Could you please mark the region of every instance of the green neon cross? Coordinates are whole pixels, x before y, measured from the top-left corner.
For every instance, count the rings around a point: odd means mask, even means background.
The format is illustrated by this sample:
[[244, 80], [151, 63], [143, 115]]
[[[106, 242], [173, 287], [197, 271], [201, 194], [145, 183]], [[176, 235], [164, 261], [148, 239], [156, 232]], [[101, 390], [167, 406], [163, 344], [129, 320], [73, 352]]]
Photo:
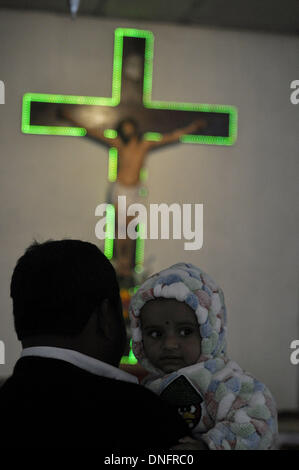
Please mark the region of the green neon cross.
[[[26, 93], [23, 98], [22, 121], [22, 132], [29, 134], [62, 135], [67, 136], [86, 136], [86, 129], [82, 127], [65, 126], [62, 122], [57, 122], [57, 116], [54, 110], [60, 105], [87, 106], [98, 107], [100, 113], [104, 113], [109, 108], [110, 122], [107, 118], [105, 135], [112, 138], [116, 136], [115, 126], [120, 117], [128, 116], [137, 118], [146, 140], [159, 140], [162, 133], [171, 130], [199, 117], [204, 117], [209, 125], [200, 135], [184, 135], [180, 138], [181, 142], [221, 145], [231, 145], [235, 142], [237, 135], [237, 110], [234, 106], [169, 102], [152, 100], [152, 84], [154, 37], [152, 32], [143, 30], [122, 28], [117, 28], [115, 32], [112, 89], [112, 97], [74, 96], [70, 95]], [[141, 78], [136, 83], [137, 94], [132, 103], [126, 95], [128, 82], [123, 72], [125, 61], [130, 51], [142, 58], [143, 73]], [[105, 244], [105, 253], [108, 258], [113, 256], [114, 212], [114, 207], [110, 206], [107, 212], [107, 228]], [[116, 149], [111, 148], [109, 152], [109, 164], [108, 177], [110, 181], [115, 181], [117, 177], [117, 153]], [[142, 269], [144, 254], [144, 242], [140, 236], [136, 242], [135, 270]], [[46, 116], [47, 125], [43, 124]]]

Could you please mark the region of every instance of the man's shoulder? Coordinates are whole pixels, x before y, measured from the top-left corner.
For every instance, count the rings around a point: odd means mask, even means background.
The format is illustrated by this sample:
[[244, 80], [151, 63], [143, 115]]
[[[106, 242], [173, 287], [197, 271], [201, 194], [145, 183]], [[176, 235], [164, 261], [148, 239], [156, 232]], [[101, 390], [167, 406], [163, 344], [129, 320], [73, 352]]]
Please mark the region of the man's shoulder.
[[144, 387], [137, 382], [132, 382], [117, 378], [111, 378], [104, 375], [98, 375], [87, 371], [70, 363], [61, 360], [37, 357], [26, 357], [18, 360], [11, 375], [0, 388], [0, 397], [13, 392], [14, 389], [20, 391], [23, 387], [29, 392], [36, 389], [37, 384], [41, 384], [38, 387], [38, 393], [51, 391], [57, 386], [60, 388], [71, 389], [73, 395], [77, 393], [90, 394], [90, 399], [97, 397], [100, 389], [101, 395], [106, 394], [110, 396], [117, 394], [120, 400], [124, 396], [128, 400], [131, 396], [138, 399], [151, 400], [155, 402], [159, 400], [154, 393]]
[[[65, 436], [71, 436], [75, 441], [79, 439], [90, 442], [101, 437], [103, 446], [111, 445], [116, 446], [130, 444], [131, 434], [137, 428], [140, 432], [134, 435], [134, 444], [139, 448], [144, 448], [148, 446], [153, 448], [168, 447], [176, 442], [178, 438], [186, 434], [185, 426], [179, 415], [151, 391], [138, 384], [112, 378], [96, 375], [78, 368], [70, 364], [59, 362], [49, 362], [45, 360], [36, 361], [23, 361], [15, 367], [14, 373], [0, 389], [0, 414], [12, 431], [23, 422], [31, 422], [32, 433], [37, 437], [35, 429], [41, 429], [48, 435], [48, 430], [55, 430], [55, 434], [59, 433]], [[90, 429], [98, 427], [99, 434], [94, 436]], [[75, 429], [77, 436], [72, 436]], [[56, 422], [60, 422], [58, 430]]]

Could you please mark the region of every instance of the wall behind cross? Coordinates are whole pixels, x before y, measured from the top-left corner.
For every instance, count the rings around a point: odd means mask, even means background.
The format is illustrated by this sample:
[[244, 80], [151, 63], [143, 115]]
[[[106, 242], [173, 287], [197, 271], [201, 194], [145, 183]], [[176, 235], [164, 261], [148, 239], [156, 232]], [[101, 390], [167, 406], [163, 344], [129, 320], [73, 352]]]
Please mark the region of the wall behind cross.
[[1, 222], [0, 241], [1, 253], [0, 276], [0, 338], [6, 345], [6, 365], [0, 365], [0, 377], [10, 374], [21, 349], [14, 334], [9, 292], [10, 277], [17, 259], [34, 238], [41, 241], [51, 238], [80, 238], [100, 244], [95, 235], [95, 207], [105, 200], [108, 158], [106, 149], [84, 138], [23, 135], [20, 131], [21, 100], [25, 91], [100, 96], [110, 96], [111, 90], [114, 29], [119, 26], [137, 27], [151, 30], [155, 35], [153, 98], [162, 100], [236, 105], [239, 112], [239, 133], [236, 145], [232, 147], [185, 145], [169, 147], [154, 153], [148, 158], [149, 203], [204, 203], [204, 245], [200, 251], [184, 251], [183, 241], [146, 241], [146, 260], [154, 256], [150, 270], [155, 271], [179, 261], [190, 261], [206, 270], [224, 289], [229, 317], [229, 350], [231, 357], [266, 383], [273, 392], [280, 408], [296, 408], [298, 404], [298, 369], [290, 363], [290, 342], [298, 337], [298, 208], [298, 108], [290, 103], [290, 82], [298, 77], [298, 38], [245, 32], [230, 31], [82, 18], [72, 21], [67, 17], [44, 14], [0, 11], [0, 79], [5, 82], [6, 104], [0, 106], [0, 206]]

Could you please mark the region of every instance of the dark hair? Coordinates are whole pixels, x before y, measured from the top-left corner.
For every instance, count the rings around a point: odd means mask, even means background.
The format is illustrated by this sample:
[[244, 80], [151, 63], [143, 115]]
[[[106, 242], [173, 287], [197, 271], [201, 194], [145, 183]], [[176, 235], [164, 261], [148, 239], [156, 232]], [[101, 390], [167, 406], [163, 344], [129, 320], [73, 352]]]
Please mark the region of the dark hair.
[[93, 312], [101, 303], [107, 297], [116, 308], [120, 300], [118, 284], [114, 268], [106, 257], [94, 244], [78, 240], [65, 239], [60, 241], [50, 240], [40, 244], [35, 242], [28, 248], [23, 256], [19, 259], [12, 275], [10, 293], [13, 300], [13, 311], [16, 331], [19, 340], [29, 336], [44, 334], [55, 334], [73, 336], [80, 333], [84, 328]]
[[132, 118], [125, 118], [118, 123], [116, 129], [118, 136], [122, 139], [124, 143], [128, 143], [129, 141], [129, 139], [125, 134], [123, 130], [123, 127], [125, 123], [129, 123], [133, 125], [135, 129], [137, 138], [140, 140], [141, 139], [141, 135], [137, 121]]

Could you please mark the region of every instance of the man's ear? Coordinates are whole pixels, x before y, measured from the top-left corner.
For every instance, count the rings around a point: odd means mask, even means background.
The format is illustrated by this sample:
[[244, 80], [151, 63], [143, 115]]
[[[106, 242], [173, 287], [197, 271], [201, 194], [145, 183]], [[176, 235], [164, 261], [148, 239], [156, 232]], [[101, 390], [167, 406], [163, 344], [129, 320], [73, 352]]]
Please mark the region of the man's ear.
[[97, 312], [97, 329], [102, 338], [100, 342], [105, 342], [107, 350], [110, 350], [110, 354], [114, 357], [116, 362], [120, 362], [119, 361], [124, 352], [127, 340], [126, 328], [122, 312], [121, 300], [119, 298], [119, 305], [115, 306], [106, 298], [101, 304], [101, 305]]
[[122, 311], [121, 301], [119, 301], [119, 305], [117, 306], [112, 305], [109, 299], [104, 299], [101, 304], [97, 312], [97, 322], [98, 330], [101, 334], [105, 338], [110, 341], [115, 341], [116, 337], [119, 342], [125, 334], [126, 329], [123, 316]]
[[114, 340], [115, 332], [115, 320], [114, 315], [111, 308], [110, 303], [108, 299], [104, 299], [101, 303], [100, 307], [97, 310], [97, 331], [106, 339], [110, 341]]

